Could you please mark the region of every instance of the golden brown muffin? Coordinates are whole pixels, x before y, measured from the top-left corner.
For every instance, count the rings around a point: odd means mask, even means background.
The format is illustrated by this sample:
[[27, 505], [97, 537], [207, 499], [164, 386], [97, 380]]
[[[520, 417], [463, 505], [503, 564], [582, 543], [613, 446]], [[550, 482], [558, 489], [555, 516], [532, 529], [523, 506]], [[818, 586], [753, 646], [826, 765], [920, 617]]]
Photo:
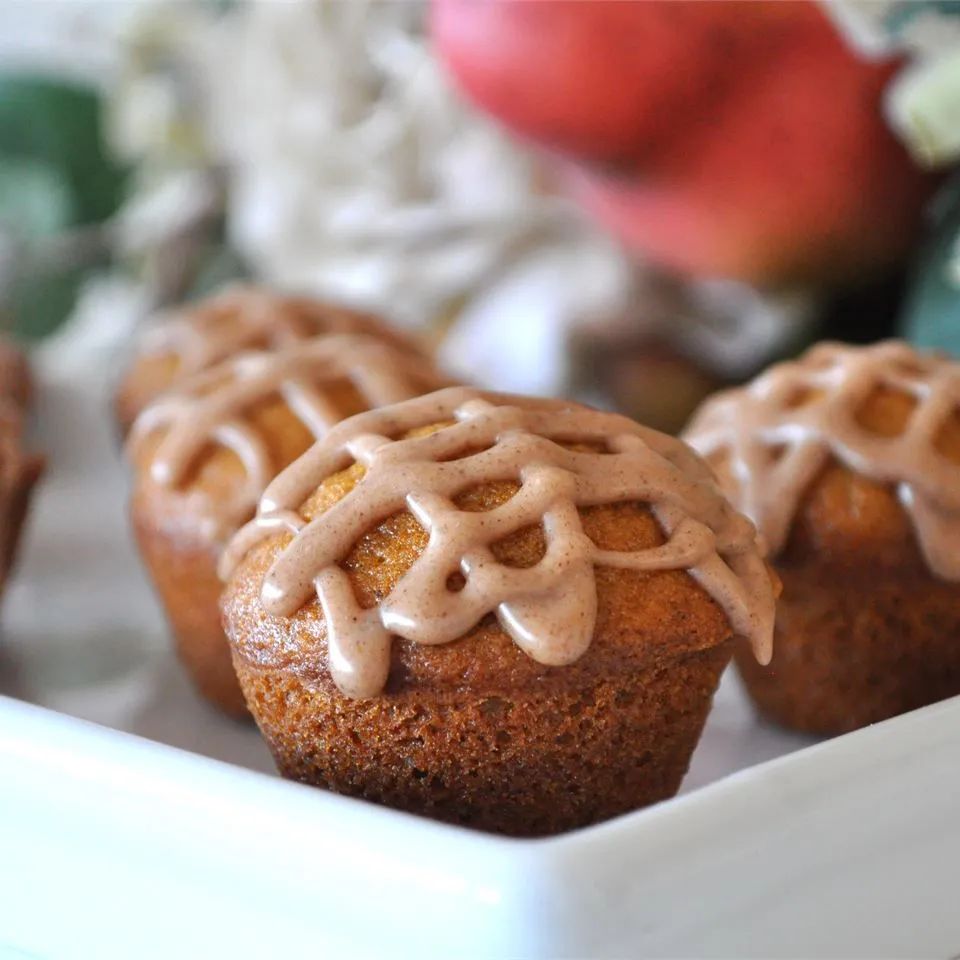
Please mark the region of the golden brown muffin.
[[375, 337], [408, 352], [420, 353], [419, 348], [383, 321], [365, 313], [303, 297], [283, 296], [256, 287], [232, 284], [216, 295], [159, 318], [143, 338], [115, 397], [115, 413], [124, 436], [140, 412], [151, 402], [175, 384], [243, 351], [280, 349], [294, 342], [329, 334], [361, 334]]
[[8, 341], [0, 340], [0, 591], [5, 586], [13, 567], [33, 488], [43, 471], [44, 461], [42, 457], [27, 452], [24, 445], [27, 416], [33, 390], [28, 362], [23, 353]]
[[764, 656], [773, 618], [773, 589], [750, 523], [730, 509], [704, 465], [681, 443], [622, 418], [571, 404], [450, 389], [347, 420], [277, 478], [264, 494], [257, 519], [239, 533], [224, 556], [224, 622], [241, 686], [283, 776], [466, 826], [517, 835], [543, 835], [588, 825], [672, 795], [680, 785], [737, 633], [749, 634]]
[[142, 412], [131, 431], [129, 453], [135, 472], [131, 514], [140, 549], [169, 618], [181, 658], [202, 694], [225, 711], [238, 716], [246, 713], [221, 627], [218, 603], [221, 585], [215, 570], [221, 547], [237, 528], [252, 516], [259, 496], [276, 473], [302, 453], [339, 420], [354, 413], [432, 390], [445, 381], [424, 358], [366, 336], [324, 336], [272, 353], [243, 354], [184, 381]]
[[823, 735], [845, 732], [960, 693], [960, 433], [960, 365], [940, 356], [918, 353], [902, 343], [888, 342], [864, 348], [822, 343], [796, 362], [774, 367], [747, 388], [727, 392], [707, 402], [685, 437], [708, 458], [734, 504], [754, 519], [767, 541], [784, 589], [778, 607], [774, 657], [769, 666], [760, 667], [742, 650], [737, 665], [760, 712], [786, 726]]

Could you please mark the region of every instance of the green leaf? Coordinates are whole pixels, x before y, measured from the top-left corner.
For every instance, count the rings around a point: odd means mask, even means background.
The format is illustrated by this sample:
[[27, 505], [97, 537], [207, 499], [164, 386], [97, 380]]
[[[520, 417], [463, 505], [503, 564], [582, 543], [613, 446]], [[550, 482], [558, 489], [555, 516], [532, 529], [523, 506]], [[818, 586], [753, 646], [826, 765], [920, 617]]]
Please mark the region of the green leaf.
[[14, 334], [33, 340], [54, 331], [70, 313], [86, 271], [72, 263], [36, 262], [30, 249], [68, 228], [100, 223], [118, 208], [124, 193], [124, 171], [109, 157], [101, 136], [102, 106], [96, 90], [73, 82], [36, 76], [0, 74], [0, 228], [25, 244], [23, 260], [12, 284], [3, 292], [4, 310]]
[[955, 181], [947, 187], [939, 199], [940, 213], [930, 238], [919, 258], [905, 303], [901, 326], [904, 337], [922, 348], [946, 350], [960, 357], [960, 181]]
[[42, 277], [21, 277], [14, 283], [10, 300], [10, 330], [18, 339], [33, 340], [40, 339], [56, 330], [67, 317], [72, 309], [86, 273], [83, 269], [73, 269]]
[[69, 185], [65, 183], [57, 168], [42, 162], [0, 155], [0, 229], [17, 239], [26, 241], [55, 233], [69, 225], [73, 210]]
[[243, 262], [234, 250], [222, 240], [213, 244], [201, 254], [195, 275], [186, 296], [188, 300], [200, 299], [208, 296], [229, 281], [249, 279], [249, 275]]
[[50, 170], [56, 170], [69, 188], [72, 206], [70, 223], [76, 225], [98, 222], [114, 212], [123, 198], [124, 172], [107, 154], [101, 135], [102, 107], [99, 95], [92, 89], [65, 81], [33, 76], [0, 74], [0, 156], [38, 163]]
[[885, 12], [881, 13], [881, 20], [891, 36], [897, 39], [920, 18], [931, 19], [935, 17], [947, 18], [960, 16], [960, 4], [955, 0], [898, 0], [888, 5]]

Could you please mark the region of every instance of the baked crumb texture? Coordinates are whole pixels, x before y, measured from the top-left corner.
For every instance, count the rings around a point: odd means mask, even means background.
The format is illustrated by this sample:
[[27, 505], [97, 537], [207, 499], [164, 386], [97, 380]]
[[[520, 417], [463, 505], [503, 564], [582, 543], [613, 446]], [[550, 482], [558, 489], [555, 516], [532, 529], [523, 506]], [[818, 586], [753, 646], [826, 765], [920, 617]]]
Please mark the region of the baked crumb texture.
[[[888, 343], [866, 348], [825, 345], [795, 363], [775, 368], [749, 388], [721, 396], [723, 407], [706, 408], [687, 436], [707, 456], [735, 505], [750, 512], [750, 498], [731, 467], [737, 425], [753, 425], [756, 446], [767, 445], [774, 460], [792, 455], [788, 438], [795, 452], [802, 444], [820, 452], [810, 476], [796, 492], [795, 503], [771, 501], [772, 523], [766, 529], [761, 505], [759, 527], [777, 549], [772, 561], [784, 587], [778, 603], [773, 659], [767, 667], [756, 663], [746, 648], [736, 651], [737, 666], [761, 714], [789, 728], [820, 734], [847, 732], [960, 693], [960, 585], [950, 567], [960, 562], [960, 541], [950, 532], [960, 524], [960, 366], [942, 357], [918, 353], [904, 344]], [[759, 491], [768, 490], [777, 464], [767, 465], [755, 453], [748, 481]], [[925, 505], [922, 526], [910, 509], [921, 497]], [[720, 414], [732, 425], [725, 434], [716, 432]], [[773, 498], [792, 486], [785, 475]], [[931, 556], [941, 560], [942, 573], [931, 570]], [[755, 419], [758, 405], [763, 415], [759, 430]], [[829, 418], [821, 413], [824, 404], [831, 404]]]
[[216, 572], [221, 549], [234, 531], [253, 515], [259, 494], [275, 475], [304, 452], [337, 421], [373, 406], [433, 390], [445, 381], [427, 359], [366, 335], [331, 335], [295, 342], [273, 352], [246, 353], [229, 358], [178, 383], [147, 407], [130, 430], [127, 451], [135, 473], [130, 513], [141, 555], [165, 609], [180, 658], [203, 696], [230, 715], [245, 716], [247, 711], [235, 677], [221, 623], [218, 603], [222, 585]]
[[[287, 616], [268, 614], [260, 597], [269, 573], [294, 539], [279, 526], [273, 532], [243, 545], [221, 602], [239, 682], [284, 777], [465, 826], [519, 836], [543, 836], [589, 825], [673, 795], [678, 789], [707, 716], [718, 681], [732, 654], [733, 632], [727, 613], [685, 569], [594, 568], [598, 616], [588, 650], [569, 664], [547, 667], [522, 650], [491, 612], [453, 642], [424, 644], [393, 636], [386, 685], [380, 693], [358, 699], [345, 695], [331, 677], [326, 620], [316, 596]], [[429, 534], [411, 513], [403, 509], [370, 525], [339, 562], [361, 609], [368, 610], [384, 601], [427, 548]], [[667, 538], [646, 502], [630, 501], [583, 506], [578, 510], [584, 533], [602, 551], [644, 551], [664, 544]], [[319, 521], [363, 481], [365, 467], [356, 462], [318, 480], [297, 509], [298, 522]], [[508, 568], [528, 569], [544, 558], [547, 541], [540, 523], [519, 528], [489, 546], [496, 561]], [[515, 479], [465, 483], [453, 500], [461, 511], [483, 513], [505, 505], [522, 488]], [[451, 591], [463, 590], [464, 577], [455, 572], [446, 583]], [[424, 435], [448, 424], [437, 423], [401, 436]], [[470, 476], [469, 456], [480, 451], [463, 450], [463, 475]], [[572, 440], [567, 449], [592, 449]]]

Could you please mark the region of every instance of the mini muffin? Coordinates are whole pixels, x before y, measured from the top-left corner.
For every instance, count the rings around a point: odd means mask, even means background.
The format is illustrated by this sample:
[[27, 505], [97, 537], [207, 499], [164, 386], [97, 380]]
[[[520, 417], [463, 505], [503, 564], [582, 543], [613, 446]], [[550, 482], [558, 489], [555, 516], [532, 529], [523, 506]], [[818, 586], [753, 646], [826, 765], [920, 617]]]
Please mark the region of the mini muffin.
[[734, 504], [757, 523], [784, 587], [777, 614], [775, 653], [769, 666], [758, 666], [744, 649], [737, 653], [738, 666], [760, 713], [788, 727], [824, 735], [845, 732], [960, 693], [960, 364], [938, 355], [918, 353], [902, 342], [884, 342], [867, 348], [821, 343], [795, 362], [775, 366], [747, 387], [723, 393], [705, 403], [685, 437], [709, 460]]
[[242, 354], [186, 380], [145, 409], [132, 428], [128, 448], [135, 474], [131, 514], [142, 555], [165, 607], [181, 658], [202, 694], [229, 713], [243, 716], [245, 710], [220, 622], [218, 600], [221, 587], [215, 568], [223, 544], [254, 512], [258, 498], [273, 476], [347, 415], [433, 390], [445, 382], [429, 361], [369, 337], [343, 335], [296, 343], [276, 353]]
[[0, 340], [0, 591], [5, 586], [13, 567], [33, 488], [43, 471], [44, 462], [42, 457], [26, 452], [24, 443], [29, 404], [32, 397], [32, 381], [27, 360], [23, 353], [7, 341]]
[[231, 285], [215, 296], [182, 308], [172, 315], [161, 315], [142, 339], [134, 359], [115, 396], [115, 413], [124, 436], [138, 414], [153, 400], [179, 381], [244, 351], [280, 349], [292, 343], [326, 334], [363, 334], [378, 338], [408, 352], [420, 352], [413, 343], [379, 319], [364, 313], [302, 297], [283, 296], [247, 285]]
[[756, 546], [754, 527], [723, 499], [709, 471], [684, 444], [621, 417], [572, 404], [452, 388], [347, 420], [278, 477], [262, 496], [257, 518], [237, 535], [222, 560], [224, 623], [246, 699], [283, 776], [458, 824], [515, 835], [544, 835], [587, 825], [673, 795], [681, 783], [736, 636], [746, 636], [768, 658], [774, 599], [771, 577]]

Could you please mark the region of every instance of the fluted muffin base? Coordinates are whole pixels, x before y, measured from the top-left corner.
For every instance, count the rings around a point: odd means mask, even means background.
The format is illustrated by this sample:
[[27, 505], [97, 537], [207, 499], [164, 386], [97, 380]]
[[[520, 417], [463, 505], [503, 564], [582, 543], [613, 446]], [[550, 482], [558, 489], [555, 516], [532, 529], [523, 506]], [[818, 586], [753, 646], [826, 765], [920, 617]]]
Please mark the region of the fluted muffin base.
[[147, 511], [139, 509], [135, 500], [132, 514], [133, 526], [141, 554], [166, 613], [178, 656], [194, 685], [205, 699], [225, 713], [238, 719], [250, 717], [232, 663], [229, 646], [222, 627], [219, 602], [222, 585], [216, 571], [218, 550], [215, 545], [196, 541], [184, 530], [172, 531], [158, 525]]
[[791, 729], [820, 734], [840, 734], [960, 694], [960, 590], [957, 585], [909, 572], [899, 575], [892, 569], [856, 569], [841, 564], [825, 565], [817, 557], [779, 568], [784, 586], [778, 605], [773, 659], [768, 667], [759, 666], [746, 646], [736, 652], [737, 667], [760, 714]]
[[726, 643], [626, 676], [611, 677], [573, 690], [561, 670], [532, 689], [480, 695], [469, 690], [434, 691], [428, 703], [420, 691], [404, 691], [366, 700], [348, 700], [329, 683], [309, 686], [289, 671], [258, 667], [236, 658], [237, 673], [282, 776], [463, 826], [518, 836], [549, 835], [587, 826], [672, 796], [678, 791], [707, 716], [718, 681], [730, 658], [732, 644]]

